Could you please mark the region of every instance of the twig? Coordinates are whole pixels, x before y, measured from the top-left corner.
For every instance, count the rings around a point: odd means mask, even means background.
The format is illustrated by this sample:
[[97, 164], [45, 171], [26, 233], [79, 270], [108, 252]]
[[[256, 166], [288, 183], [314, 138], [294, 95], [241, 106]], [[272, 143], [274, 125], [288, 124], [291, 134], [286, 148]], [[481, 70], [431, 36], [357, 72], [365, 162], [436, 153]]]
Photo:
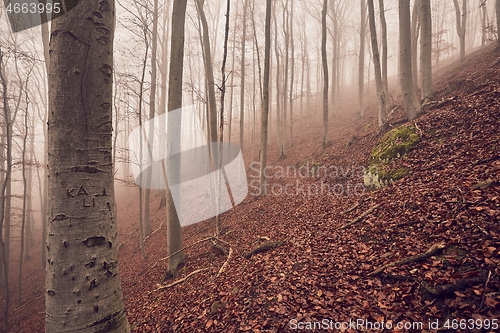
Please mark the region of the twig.
[[159, 259], [150, 267], [153, 268], [154, 268], [159, 261], [162, 261], [167, 260], [173, 256], [185, 250], [186, 249], [196, 245], [203, 242], [208, 241], [213, 239], [213, 237], [208, 237], [186, 246], [179, 250], [164, 258]]
[[338, 228], [337, 230], [341, 230], [346, 228], [358, 222], [364, 218], [364, 217], [372, 212], [377, 208], [381, 205], [380, 204], [376, 204], [366, 211], [351, 221]]
[[252, 256], [259, 253], [275, 248], [285, 243], [283, 242], [285, 241], [277, 241], [271, 242], [273, 241], [267, 241], [259, 246], [244, 254], [242, 255], [247, 259], [248, 259]]
[[488, 283], [489, 283], [492, 276], [492, 272], [490, 271], [489, 270], [487, 279], [485, 283], [482, 297], [480, 305], [478, 309], [481, 310], [483, 307], [485, 299], [487, 287]]
[[219, 277], [225, 270], [228, 264], [230, 259], [231, 259], [233, 252], [232, 248], [229, 248], [229, 253], [227, 258], [223, 265], [221, 267], [219, 271], [216, 276], [217, 277]]
[[417, 124], [415, 120], [414, 122], [415, 128], [419, 131], [420, 135], [421, 138], [423, 134], [422, 135], [422, 131]]
[[354, 210], [362, 204], [365, 200], [366, 199], [361, 199], [360, 201], [345, 211], [341, 213], [342, 215], [350, 212]]
[[444, 243], [435, 243], [424, 253], [412, 256], [407, 257], [385, 265], [368, 274], [369, 277], [376, 276], [383, 272], [386, 268], [397, 266], [411, 262], [419, 261], [424, 260], [430, 257], [440, 250], [446, 247]]
[[190, 273], [186, 276], [183, 278], [176, 281], [172, 283], [167, 285], [163, 285], [157, 284], [158, 288], [153, 290], [153, 292], [165, 289], [170, 288], [185, 281], [192, 276], [201, 272], [209, 270], [209, 268], [203, 268], [194, 271]]
[[431, 294], [435, 296], [440, 296], [450, 294], [456, 291], [464, 289], [468, 287], [480, 284], [486, 281], [487, 279], [484, 275], [479, 277], [475, 277], [462, 279], [457, 281], [458, 282], [443, 285], [439, 285], [435, 287], [431, 287], [431, 286], [424, 282], [422, 283], [422, 287]]

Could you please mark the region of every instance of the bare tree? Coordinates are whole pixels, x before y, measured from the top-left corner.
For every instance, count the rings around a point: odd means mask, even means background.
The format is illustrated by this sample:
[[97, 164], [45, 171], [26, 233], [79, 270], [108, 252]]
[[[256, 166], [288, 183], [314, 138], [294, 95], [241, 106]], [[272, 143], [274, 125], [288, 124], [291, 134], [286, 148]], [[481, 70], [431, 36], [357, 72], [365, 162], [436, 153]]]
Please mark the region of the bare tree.
[[328, 72], [328, 62], [326, 48], [326, 42], [327, 32], [326, 21], [328, 0], [323, 0], [322, 15], [322, 19], [321, 24], [322, 28], [321, 43], [321, 51], [323, 74], [323, 107], [323, 136], [322, 145], [324, 149], [328, 144], [328, 85], [329, 81]]
[[47, 244], [47, 255], [45, 313], [46, 332], [76, 331], [81, 332], [129, 332], [121, 288], [118, 261], [118, 248], [114, 202], [114, 183], [112, 159], [112, 94], [113, 42], [115, 23], [115, 12], [114, 1], [105, 2], [94, 0], [80, 3], [76, 8], [52, 21], [49, 86], [49, 109], [48, 146], [49, 186]]
[[359, 113], [362, 118], [364, 115], [364, 105], [363, 101], [364, 95], [364, 87], [365, 55], [366, 33], [366, 11], [367, 9], [366, 4], [366, 0], [360, 0], [361, 7], [360, 9], [361, 13], [360, 36], [360, 43], [358, 59], [358, 97]]
[[410, 22], [410, 5], [408, 0], [399, 0], [399, 26], [400, 70], [400, 82], [407, 116], [409, 120], [412, 120], [419, 116], [421, 112], [421, 107], [417, 100], [415, 89], [413, 84], [412, 65], [412, 46]]
[[[169, 112], [182, 108], [182, 92], [184, 52], [185, 19], [187, 0], [174, 0], [172, 12], [172, 25], [170, 68], [168, 94], [168, 102], [167, 107]], [[166, 207], [167, 213], [167, 244], [169, 256], [168, 263], [168, 270], [165, 275], [165, 278], [175, 277], [179, 266], [185, 258], [185, 252], [183, 251], [182, 230], [179, 219], [168, 183], [166, 192], [167, 203]], [[168, 122], [167, 137], [168, 142], [180, 144], [180, 140], [174, 140], [173, 135], [180, 131], [172, 126], [179, 126], [173, 122]], [[176, 147], [172, 144], [172, 151], [180, 151], [180, 147]], [[179, 174], [173, 174], [172, 179], [179, 179]], [[179, 171], [178, 167], [172, 169]]]
[[383, 86], [381, 72], [380, 60], [378, 44], [375, 21], [374, 4], [373, 0], [368, 0], [368, 4], [369, 20], [371, 40], [373, 58], [375, 74], [376, 87], [377, 91], [377, 95], [379, 103], [379, 110], [378, 125], [380, 131], [384, 131], [384, 127], [386, 123], [386, 97]]
[[453, 0], [454, 5], [455, 9], [456, 19], [456, 25], [457, 35], [459, 36], [460, 46], [460, 61], [465, 61], [465, 51], [466, 43], [465, 45], [466, 37], [466, 32], [467, 14], [468, 16], [467, 9], [467, 0], [462, 0], [462, 10], [460, 8], [458, 0]]
[[2, 273], [1, 280], [3, 281], [4, 293], [4, 299], [5, 303], [3, 311], [3, 330], [8, 331], [9, 298], [8, 263], [8, 234], [4, 234], [4, 224], [6, 222], [6, 217], [7, 209], [10, 204], [7, 199], [9, 198], [8, 187], [11, 182], [12, 168], [12, 123], [11, 112], [8, 101], [8, 87], [4, 64], [4, 54], [0, 47], [0, 83], [2, 87], [2, 103], [5, 126], [5, 140], [3, 143], [5, 146], [5, 166], [4, 179], [2, 179], [2, 185], [0, 195], [0, 247], [2, 262]]
[[239, 140], [241, 149], [243, 149], [244, 127], [244, 121], [245, 117], [244, 113], [245, 109], [245, 72], [246, 50], [246, 44], [247, 24], [246, 19], [247, 15], [247, 11], [249, 4], [248, 5], [249, 0], [244, 0], [243, 14], [242, 19], [242, 24], [241, 51], [241, 61], [240, 66], [241, 64], [240, 71], [241, 78], [240, 91], [240, 127]]
[[432, 80], [432, 29], [431, 6], [430, 0], [421, 0], [420, 17], [421, 23], [420, 52], [420, 68], [421, 90], [422, 100], [426, 101], [433, 97], [434, 91]]
[[500, 0], [496, 0], [495, 4], [496, 12], [497, 31], [497, 44], [498, 42], [497, 48], [500, 48]]
[[269, 86], [270, 54], [271, 43], [270, 41], [271, 19], [271, 0], [266, 0], [265, 33], [265, 43], [264, 66], [263, 91], [262, 96], [262, 106], [261, 129], [261, 141], [260, 164], [260, 195], [262, 196], [266, 195], [267, 187], [267, 182], [265, 174], [265, 170], [267, 161], [267, 152], [268, 130], [269, 100]]

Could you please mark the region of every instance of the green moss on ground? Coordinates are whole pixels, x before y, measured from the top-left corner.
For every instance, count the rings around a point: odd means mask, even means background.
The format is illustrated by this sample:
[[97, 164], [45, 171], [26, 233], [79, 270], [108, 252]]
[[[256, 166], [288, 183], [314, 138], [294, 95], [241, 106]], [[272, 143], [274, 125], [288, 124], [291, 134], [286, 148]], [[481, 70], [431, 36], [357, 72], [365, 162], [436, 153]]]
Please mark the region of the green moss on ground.
[[381, 141], [372, 151], [370, 158], [368, 169], [368, 174], [365, 178], [365, 185], [369, 188], [379, 188], [394, 181], [402, 178], [408, 174], [409, 168], [400, 168], [392, 170], [388, 169], [389, 162], [402, 157], [415, 148], [420, 139], [413, 126], [403, 126], [393, 129], [384, 135]]

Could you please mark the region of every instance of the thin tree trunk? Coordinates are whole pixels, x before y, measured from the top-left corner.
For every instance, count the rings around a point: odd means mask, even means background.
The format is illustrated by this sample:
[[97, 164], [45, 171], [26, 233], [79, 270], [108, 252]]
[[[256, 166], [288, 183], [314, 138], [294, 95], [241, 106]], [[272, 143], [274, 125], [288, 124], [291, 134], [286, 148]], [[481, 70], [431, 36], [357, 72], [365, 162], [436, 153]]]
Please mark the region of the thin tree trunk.
[[4, 222], [6, 222], [7, 210], [9, 203], [6, 197], [11, 195], [8, 192], [8, 188], [11, 181], [12, 165], [12, 146], [11, 142], [12, 138], [12, 123], [10, 107], [8, 103], [7, 88], [7, 80], [3, 60], [3, 52], [0, 47], [0, 82], [2, 86], [2, 99], [4, 115], [6, 144], [5, 145], [5, 164], [6, 162], [5, 171], [0, 196], [0, 246], [2, 262], [2, 276], [4, 291], [3, 327], [4, 332], [8, 330], [8, 322], [10, 295], [8, 276], [8, 242], [7, 233], [4, 235]]
[[265, 170], [267, 162], [267, 152], [268, 130], [269, 100], [269, 83], [270, 77], [269, 73], [270, 69], [270, 52], [271, 44], [270, 40], [271, 20], [271, 0], [266, 0], [265, 35], [265, 44], [264, 67], [264, 76], [263, 83], [262, 104], [261, 131], [261, 142], [260, 165], [260, 195], [263, 196], [267, 194], [267, 182], [265, 174]]
[[[245, 102], [244, 104], [245, 96], [245, 74], [246, 44], [246, 40], [247, 26], [246, 22], [248, 3], [249, 0], [244, 0], [243, 14], [242, 21], [242, 28], [241, 51], [241, 65], [240, 69], [241, 75], [240, 100], [240, 131], [239, 136], [240, 146], [243, 151], [244, 144], [243, 140], [244, 136], [244, 121], [245, 117], [244, 113], [245, 109]], [[253, 16], [253, 10], [252, 12], [252, 18]]]
[[[184, 50], [185, 23], [185, 19], [187, 0], [174, 0], [172, 14], [172, 26], [170, 67], [168, 95], [168, 103], [167, 107], [169, 112], [182, 108], [182, 86]], [[169, 186], [167, 185], [167, 203], [166, 207], [167, 213], [167, 245], [169, 254], [178, 253], [168, 258], [168, 275], [176, 276], [178, 267], [185, 258], [185, 252], [181, 251], [183, 247], [182, 234], [182, 230], [179, 219]], [[167, 132], [168, 142], [180, 144], [180, 140], [176, 140], [171, 136], [181, 132], [176, 126], [181, 126], [168, 121], [168, 128]], [[180, 151], [180, 147], [171, 146], [173, 151]], [[172, 174], [172, 179], [179, 179], [179, 174]], [[178, 170], [178, 168], [173, 169]]]
[[384, 0], [379, 0], [379, 6], [381, 30], [382, 53], [381, 66], [381, 76], [384, 94], [387, 102], [389, 92], [388, 83], [388, 56], [387, 33], [387, 26], [386, 22], [385, 11]]
[[497, 49], [500, 48], [500, 0], [496, 0], [495, 5], [496, 18], [497, 28]]
[[378, 42], [377, 38], [375, 21], [374, 4], [374, 0], [368, 0], [369, 23], [370, 27], [371, 40], [373, 59], [375, 74], [376, 87], [379, 104], [379, 113], [378, 122], [379, 130], [383, 133], [386, 122], [386, 97], [383, 86], [382, 79]]
[[327, 8], [328, 0], [324, 0], [322, 10], [322, 27], [321, 48], [321, 52], [323, 72], [323, 106], [322, 104], [323, 112], [323, 136], [322, 145], [324, 149], [328, 144], [328, 85], [329, 81], [328, 76], [328, 62], [326, 48], [327, 31], [326, 24]]
[[407, 116], [409, 120], [413, 120], [421, 114], [421, 107], [417, 100], [413, 83], [412, 72], [412, 49], [410, 21], [410, 6], [408, 0], [399, 0], [399, 26], [400, 70], [400, 82]]
[[209, 138], [210, 142], [217, 142], [217, 121], [216, 98], [214, 85], [215, 85], [212, 62], [211, 49], [209, 38], [209, 32], [207, 20], [203, 9], [204, 1], [206, 0], [196, 0], [196, 4], [199, 15], [202, 23], [203, 37], [204, 61], [207, 83], [208, 92], [209, 118]]
[[289, 16], [290, 14], [290, 25], [289, 29], [290, 33], [291, 61], [290, 82], [289, 99], [290, 107], [289, 105], [290, 122], [289, 147], [292, 147], [293, 143], [293, 121], [294, 123], [293, 116], [293, 94], [295, 74], [295, 54], [294, 35], [293, 30], [294, 8], [294, 0], [290, 0], [291, 6]]
[[420, 0], [414, 0], [411, 17], [412, 21], [411, 29], [412, 39], [412, 72], [413, 84], [417, 89], [419, 84], [418, 71], [418, 42], [420, 30], [419, 21], [419, 16]]
[[[154, 148], [153, 131], [154, 133], [154, 119], [156, 111], [156, 100], [157, 78], [157, 55], [158, 33], [158, 0], [154, 0], [153, 17], [152, 39], [151, 62], [151, 86], [149, 104], [149, 127], [148, 132], [149, 136], [148, 141], [148, 148], [150, 156], [152, 156], [152, 152]], [[152, 231], [150, 217], [150, 201], [151, 191], [150, 187], [151, 179], [151, 173], [147, 173], [146, 184], [149, 186], [145, 189], [144, 198], [144, 205], [143, 234], [146, 238]]]
[[453, 0], [454, 5], [455, 9], [456, 19], [456, 25], [457, 35], [459, 36], [460, 46], [460, 61], [465, 61], [465, 44], [466, 34], [467, 12], [467, 0], [462, 0], [462, 10], [459, 5], [458, 0]]
[[360, 117], [364, 117], [364, 101], [363, 103], [364, 95], [364, 72], [365, 68], [364, 67], [366, 35], [366, 0], [361, 0], [361, 14], [360, 37], [360, 42], [358, 64], [358, 97], [359, 113]]
[[[23, 144], [21, 161], [22, 165], [23, 196], [22, 213], [20, 236], [21, 237], [20, 244], [19, 268], [18, 273], [18, 281], [17, 300], [18, 306], [21, 305], [22, 272], [24, 257], [25, 250], [26, 218], [26, 207], [28, 194], [27, 193], [26, 160], [26, 152], [29, 128], [28, 123], [29, 95], [28, 97], [28, 78], [26, 81], [25, 93], [25, 97], [26, 107], [24, 117], [24, 129]], [[28, 76], [29, 79], [29, 73]]]
[[432, 98], [434, 91], [432, 83], [432, 28], [431, 5], [430, 0], [420, 0], [421, 2], [420, 14], [421, 24], [420, 50], [421, 90], [422, 100], [426, 101]]

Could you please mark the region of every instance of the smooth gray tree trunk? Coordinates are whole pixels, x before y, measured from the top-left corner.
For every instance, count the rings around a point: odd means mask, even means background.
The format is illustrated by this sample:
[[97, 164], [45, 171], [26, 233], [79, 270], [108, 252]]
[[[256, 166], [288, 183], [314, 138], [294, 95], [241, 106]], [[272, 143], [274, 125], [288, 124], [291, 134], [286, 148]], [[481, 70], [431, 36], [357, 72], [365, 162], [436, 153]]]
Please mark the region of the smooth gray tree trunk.
[[431, 99], [434, 94], [434, 90], [432, 82], [432, 28], [431, 5], [431, 0], [420, 0], [421, 2], [420, 14], [421, 24], [420, 49], [420, 66], [421, 92], [422, 100], [425, 101]]
[[116, 221], [114, 206], [114, 182], [112, 158], [112, 103], [113, 41], [115, 25], [115, 10], [114, 1], [87, 0], [82, 2], [71, 11], [53, 20], [52, 25], [50, 49], [49, 87], [48, 158], [48, 200], [47, 259], [45, 306], [45, 332], [130, 332], [124, 305], [120, 281]]
[[421, 107], [417, 99], [413, 83], [412, 66], [412, 46], [410, 20], [410, 5], [408, 0], [399, 0], [399, 29], [400, 75], [400, 83], [407, 117], [410, 121], [416, 118], [421, 114]]
[[261, 142], [260, 165], [260, 196], [266, 195], [267, 189], [267, 181], [265, 175], [265, 170], [267, 162], [267, 152], [268, 130], [269, 100], [270, 62], [270, 52], [271, 44], [270, 40], [271, 20], [271, 0], [266, 0], [265, 32], [265, 42], [264, 65], [263, 90], [262, 95], [262, 103], [261, 110], [262, 108], [261, 127]]
[[[167, 108], [169, 112], [182, 108], [182, 91], [183, 73], [184, 51], [185, 25], [185, 19], [187, 0], [174, 0], [172, 12], [171, 45], [170, 49], [171, 51], [169, 76], [168, 99]], [[167, 213], [167, 249], [169, 254], [178, 253], [168, 258], [168, 270], [165, 277], [177, 275], [178, 266], [182, 263], [185, 258], [185, 252], [183, 251], [182, 230], [179, 219], [168, 184], [166, 193], [167, 203], [166, 207]], [[180, 140], [175, 140], [170, 135], [179, 131], [171, 127], [173, 122], [168, 122], [167, 140], [174, 143], [176, 142], [180, 144]], [[173, 151], [180, 151], [179, 147], [172, 146]], [[179, 179], [179, 175], [174, 174], [171, 178]]]

